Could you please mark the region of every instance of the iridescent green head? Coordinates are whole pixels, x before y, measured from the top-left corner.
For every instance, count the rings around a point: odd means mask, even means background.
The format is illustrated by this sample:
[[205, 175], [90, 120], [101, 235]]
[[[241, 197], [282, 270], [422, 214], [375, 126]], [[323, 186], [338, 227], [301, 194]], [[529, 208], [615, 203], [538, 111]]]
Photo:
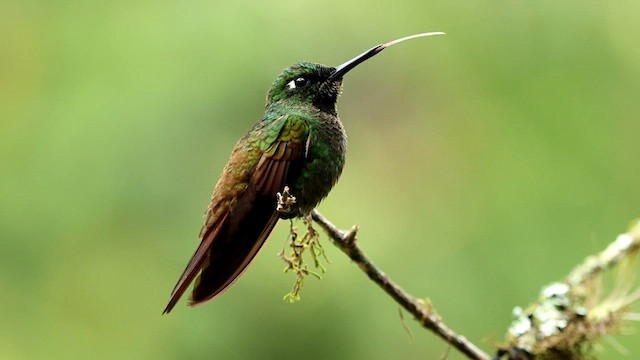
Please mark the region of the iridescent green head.
[[333, 112], [337, 98], [341, 90], [342, 79], [330, 79], [331, 75], [337, 70], [332, 67], [327, 67], [320, 64], [305, 62], [300, 62], [284, 70], [273, 83], [268, 95], [267, 100], [268, 104], [283, 103], [292, 104], [290, 103], [307, 104], [312, 105], [322, 110]]
[[348, 72], [363, 62], [379, 53], [386, 48], [403, 41], [420, 37], [445, 34], [441, 32], [432, 32], [413, 35], [394, 40], [374, 47], [337, 67], [329, 67], [315, 63], [303, 62], [298, 63], [284, 70], [273, 83], [267, 98], [267, 107], [277, 104], [296, 105], [310, 105], [327, 112], [335, 113], [335, 104], [341, 89], [343, 76]]

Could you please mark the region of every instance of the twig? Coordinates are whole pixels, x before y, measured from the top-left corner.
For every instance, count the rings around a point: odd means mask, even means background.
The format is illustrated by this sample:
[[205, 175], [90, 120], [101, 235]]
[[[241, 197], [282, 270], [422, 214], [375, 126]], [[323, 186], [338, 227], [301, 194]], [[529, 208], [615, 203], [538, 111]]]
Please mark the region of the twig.
[[577, 286], [595, 278], [606, 270], [617, 264], [631, 253], [640, 247], [640, 222], [636, 222], [628, 232], [618, 236], [616, 240], [607, 246], [605, 250], [594, 256], [590, 256], [581, 264], [574, 269], [567, 277], [566, 282], [571, 286]]
[[355, 226], [348, 231], [340, 230], [316, 210], [312, 210], [311, 215], [312, 219], [324, 229], [337, 247], [359, 266], [361, 270], [366, 273], [371, 280], [377, 284], [399, 304], [416, 318], [423, 327], [433, 332], [470, 359], [477, 360], [490, 360], [489, 356], [464, 337], [456, 333], [445, 325], [430, 304], [409, 294], [394, 282], [376, 266], [369, 259], [358, 246], [356, 240], [356, 235], [359, 228]]

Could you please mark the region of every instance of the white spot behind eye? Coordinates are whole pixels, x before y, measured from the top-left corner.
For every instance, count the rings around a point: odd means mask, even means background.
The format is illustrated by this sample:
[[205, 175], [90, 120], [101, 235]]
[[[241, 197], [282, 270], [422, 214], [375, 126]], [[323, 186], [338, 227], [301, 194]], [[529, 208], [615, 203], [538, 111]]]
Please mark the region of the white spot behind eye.
[[296, 88], [295, 81], [296, 80], [293, 80], [289, 82], [289, 84], [288, 82], [286, 86], [290, 89], [292, 89]]

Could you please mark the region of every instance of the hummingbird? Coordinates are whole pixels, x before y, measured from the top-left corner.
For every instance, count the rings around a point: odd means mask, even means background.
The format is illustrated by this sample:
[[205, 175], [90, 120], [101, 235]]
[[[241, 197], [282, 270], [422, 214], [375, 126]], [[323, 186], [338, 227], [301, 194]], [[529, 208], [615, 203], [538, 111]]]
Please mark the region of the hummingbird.
[[[357, 66], [392, 45], [415, 38], [445, 34], [439, 31], [408, 36], [378, 45], [335, 68], [309, 62], [299, 62], [284, 70], [276, 79], [269, 90], [264, 114], [251, 130], [236, 143], [231, 153], [230, 158], [214, 188], [210, 203], [204, 215], [204, 223], [199, 234], [200, 243], [174, 288], [163, 314], [169, 313], [194, 280], [195, 284], [188, 305], [193, 306], [209, 301], [229, 288], [243, 273], [260, 250], [279, 219], [288, 219], [305, 216], [327, 195], [340, 177], [345, 161], [347, 136], [336, 109], [337, 98], [341, 92], [344, 75]], [[287, 212], [276, 210], [277, 198], [286, 186], [296, 201]]]

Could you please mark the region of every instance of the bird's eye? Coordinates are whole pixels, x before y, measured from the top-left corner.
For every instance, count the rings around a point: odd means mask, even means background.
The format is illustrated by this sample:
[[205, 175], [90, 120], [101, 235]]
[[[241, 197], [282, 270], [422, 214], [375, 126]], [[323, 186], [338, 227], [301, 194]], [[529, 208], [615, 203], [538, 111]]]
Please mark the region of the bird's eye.
[[306, 78], [302, 77], [299, 77], [294, 80], [290, 81], [286, 86], [290, 89], [299, 88], [303, 88], [309, 85], [310, 81]]

